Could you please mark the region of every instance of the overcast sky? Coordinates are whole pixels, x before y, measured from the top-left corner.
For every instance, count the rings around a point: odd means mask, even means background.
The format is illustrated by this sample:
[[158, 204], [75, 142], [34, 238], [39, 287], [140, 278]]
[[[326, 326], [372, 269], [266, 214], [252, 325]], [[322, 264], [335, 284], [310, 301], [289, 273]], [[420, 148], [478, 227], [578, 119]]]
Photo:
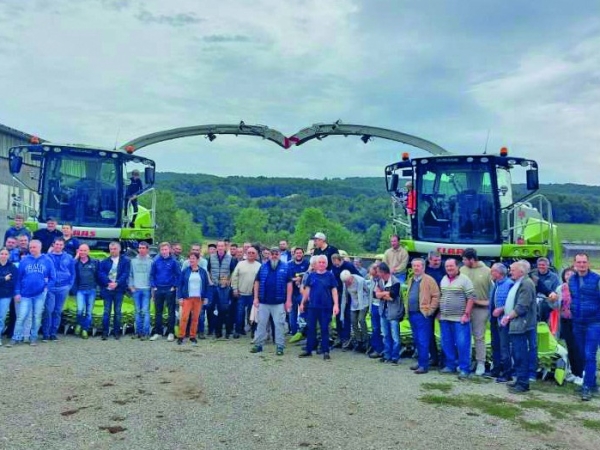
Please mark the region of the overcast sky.
[[[58, 142], [75, 142], [110, 147], [148, 133], [184, 126], [217, 123], [265, 124], [289, 136], [312, 123], [341, 121], [394, 129], [428, 139], [455, 153], [483, 152], [489, 130], [489, 152], [507, 145], [512, 154], [538, 159], [542, 182], [600, 184], [600, 4], [596, 1], [472, 1], [236, 0], [207, 1], [197, 0], [0, 0], [0, 123]], [[332, 137], [286, 151], [269, 142], [251, 137], [220, 136], [212, 143], [202, 137], [185, 138], [148, 147], [141, 152], [157, 161], [159, 171], [198, 172], [221, 175], [328, 177], [377, 176], [404, 151], [424, 156], [410, 147], [377, 139], [364, 146], [358, 137]]]

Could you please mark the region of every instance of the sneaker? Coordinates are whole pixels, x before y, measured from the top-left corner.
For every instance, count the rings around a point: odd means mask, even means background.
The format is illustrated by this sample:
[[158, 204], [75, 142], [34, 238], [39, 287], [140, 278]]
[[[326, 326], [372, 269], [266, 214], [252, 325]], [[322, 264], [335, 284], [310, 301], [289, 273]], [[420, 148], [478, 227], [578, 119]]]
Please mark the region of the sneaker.
[[206, 338], [204, 334], [205, 333], [202, 333], [198, 334], [198, 339], [203, 340], [207, 339]]
[[583, 384], [583, 378], [581, 377], [576, 376], [573, 382], [576, 386], [582, 386]]
[[32, 347], [36, 347], [37, 345], [37, 341], [35, 340], [30, 340], [30, 344], [28, 344]]
[[84, 331], [81, 331], [81, 338], [84, 339], [88, 339], [88, 332], [86, 330], [82, 330]]
[[537, 380], [538, 379], [534, 377], [530, 377], [529, 379], [529, 383], [535, 383]]
[[516, 385], [514, 386], [509, 386], [508, 389], [509, 393], [516, 394], [521, 394], [525, 393], [529, 391], [529, 388], [524, 387], [520, 385]]
[[120, 340], [120, 336], [121, 335], [117, 334], [113, 337], [115, 337], [115, 340]]
[[139, 340], [142, 341], [144, 341], [148, 339], [148, 336], [144, 335], [140, 335], [142, 336], [139, 336]]
[[456, 371], [448, 367], [444, 367], [440, 372], [442, 374], [454, 374]]
[[183, 343], [183, 338], [178, 338], [177, 340], [177, 344], [180, 345], [184, 344]]
[[132, 334], [131, 339], [134, 340], [137, 338], [139, 339], [140, 336], [135, 334]]
[[512, 377], [502, 375], [502, 376], [497, 377], [495, 380], [496, 383], [507, 383], [511, 381], [512, 379]]
[[261, 347], [263, 346], [255, 345], [251, 348], [250, 352], [253, 353], [258, 353], [262, 352], [263, 348]]
[[51, 336], [50, 337], [50, 341], [53, 342], [57, 342], [58, 340], [57, 336], [53, 335]]
[[15, 340], [11, 340], [6, 346], [8, 348], [10, 348], [19, 344], [19, 342]]
[[417, 364], [413, 364], [415, 365], [410, 366], [410, 370], [414, 371], [419, 369], [421, 367]]
[[50, 339], [50, 337], [48, 336], [43, 336], [42, 338], [42, 342], [47, 343]]
[[592, 393], [591, 389], [585, 386], [583, 386], [581, 394], [581, 397], [582, 401], [590, 401], [592, 398]]
[[82, 330], [80, 325], [76, 325], [75, 327], [75, 331], [74, 332], [76, 336], [77, 334], [77, 336], [81, 334]]
[[0, 348], [2, 345], [2, 341], [0, 337]]
[[475, 375], [478, 376], [483, 376], [485, 372], [485, 364], [482, 362], [478, 362], [476, 368]]
[[378, 352], [374, 352], [370, 354], [369, 353], [369, 358], [374, 359], [378, 359], [382, 357], [382, 354]]
[[175, 338], [173, 333], [169, 333], [167, 339], [168, 342], [172, 342], [176, 339]]
[[565, 377], [565, 381], [568, 382], [573, 383], [577, 377], [574, 374], [570, 373]]
[[104, 341], [105, 341], [109, 338], [108, 337], [107, 335], [102, 335], [102, 336], [101, 340]]
[[428, 373], [428, 369], [422, 368], [424, 367], [419, 367], [412, 373], [419, 374], [424, 374]]
[[462, 371], [458, 374], [458, 379], [461, 380], [467, 380], [471, 378], [472, 377], [471, 373], [466, 372]]
[[312, 355], [312, 353], [307, 351], [305, 351], [301, 352], [298, 356], [300, 358], [311, 357]]
[[155, 341], [159, 339], [160, 337], [160, 335], [158, 334], [154, 334], [148, 339], [151, 341]]
[[324, 353], [323, 355], [323, 359], [327, 361], [327, 360], [331, 360], [330, 354], [328, 353]]
[[390, 360], [393, 365], [399, 365], [399, 361], [400, 363], [399, 359], [393, 359], [391, 360]]
[[277, 346], [276, 355], [281, 356], [284, 354], [284, 347], [280, 346]]
[[197, 339], [195, 338], [190, 338], [190, 342], [194, 345], [197, 345], [198, 343]]
[[233, 334], [233, 339], [238, 339], [240, 338], [240, 334], [236, 332]]

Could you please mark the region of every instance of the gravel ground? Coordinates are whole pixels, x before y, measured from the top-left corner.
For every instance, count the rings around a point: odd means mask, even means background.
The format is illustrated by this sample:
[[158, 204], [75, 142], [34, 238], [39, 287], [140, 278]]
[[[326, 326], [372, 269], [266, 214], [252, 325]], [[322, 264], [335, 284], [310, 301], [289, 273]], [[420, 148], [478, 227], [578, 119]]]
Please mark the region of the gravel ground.
[[[97, 338], [85, 341], [69, 336], [56, 343], [41, 344], [36, 348], [21, 345], [10, 349], [0, 347], [0, 378], [3, 382], [0, 398], [0, 448], [13, 449], [249, 449], [485, 449], [526, 449], [599, 448], [600, 442], [598, 432], [572, 423], [564, 430], [546, 435], [525, 431], [514, 423], [464, 409], [426, 405], [418, 398], [429, 391], [420, 385], [425, 382], [452, 382], [452, 395], [475, 393], [496, 395], [511, 401], [521, 400], [506, 393], [506, 387], [492, 383], [457, 382], [454, 378], [433, 373], [417, 376], [409, 370], [410, 360], [398, 366], [384, 365], [356, 354], [334, 351], [329, 363], [316, 356], [303, 360], [298, 360], [299, 346], [289, 347], [284, 357], [276, 357], [272, 344], [260, 355], [249, 354], [249, 339], [230, 341], [201, 340], [197, 347], [165, 342], [139, 342], [128, 337], [104, 342]], [[539, 397], [568, 402], [577, 401], [565, 395], [538, 393]], [[532, 420], [552, 421], [546, 413], [534, 411]]]

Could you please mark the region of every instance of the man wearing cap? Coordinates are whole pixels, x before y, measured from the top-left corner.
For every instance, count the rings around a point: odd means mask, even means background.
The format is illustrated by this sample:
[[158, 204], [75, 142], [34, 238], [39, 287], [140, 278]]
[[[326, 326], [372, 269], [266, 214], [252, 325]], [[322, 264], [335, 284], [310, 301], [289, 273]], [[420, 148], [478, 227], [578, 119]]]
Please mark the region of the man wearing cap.
[[406, 280], [406, 273], [409, 257], [408, 253], [400, 244], [398, 235], [392, 235], [390, 239], [391, 247], [384, 252], [383, 261], [390, 269], [392, 274], [402, 283]]
[[258, 310], [258, 326], [254, 345], [251, 350], [252, 354], [262, 352], [267, 335], [267, 326], [270, 318], [272, 316], [275, 330], [276, 355], [283, 355], [285, 345], [284, 328], [287, 313], [291, 308], [292, 283], [289, 277], [287, 264], [280, 261], [280, 247], [273, 247], [270, 251], [270, 260], [264, 263], [259, 270], [254, 283], [254, 305]]
[[328, 244], [326, 235], [321, 232], [317, 232], [313, 237], [315, 247], [313, 252], [313, 256], [324, 255], [328, 258], [328, 263], [327, 270], [331, 270], [333, 265], [332, 261], [332, 257], [335, 253], [339, 255], [339, 250], [333, 246]]
[[130, 202], [133, 209], [133, 215], [130, 224], [131, 228], [135, 227], [135, 221], [137, 217], [138, 211], [138, 204], [137, 197], [143, 190], [143, 185], [141, 180], [139, 171], [137, 169], [132, 171], [132, 176], [130, 179], [130, 183], [127, 188], [126, 195], [128, 201]]
[[40, 241], [42, 245], [42, 253], [47, 253], [53, 244], [55, 239], [60, 237], [61, 238], [63, 237], [63, 233], [57, 229], [57, 223], [55, 219], [51, 217], [48, 217], [46, 223], [46, 228], [39, 229], [34, 232], [33, 238]]

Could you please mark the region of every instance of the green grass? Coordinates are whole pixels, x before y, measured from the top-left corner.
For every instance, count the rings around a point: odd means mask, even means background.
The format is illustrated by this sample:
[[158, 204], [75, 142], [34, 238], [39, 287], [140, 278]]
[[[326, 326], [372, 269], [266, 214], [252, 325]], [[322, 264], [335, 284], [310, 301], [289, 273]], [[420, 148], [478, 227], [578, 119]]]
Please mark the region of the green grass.
[[531, 422], [522, 420], [518, 423], [524, 430], [544, 434], [555, 430], [551, 425], [544, 422]]
[[450, 383], [445, 383], [425, 382], [427, 383], [422, 383], [420, 387], [423, 389], [428, 390], [437, 390], [446, 393], [450, 392], [454, 386]]
[[567, 405], [563, 403], [544, 400], [537, 398], [530, 398], [519, 403], [519, 407], [527, 409], [539, 409], [548, 413], [558, 419], [565, 419], [573, 412], [577, 411], [582, 412], [596, 412], [599, 408], [590, 404], [582, 403], [570, 403]]
[[480, 411], [491, 416], [509, 420], [514, 420], [522, 415], [522, 410], [513, 404], [505, 402], [501, 398], [493, 396], [473, 395], [475, 394], [461, 396], [449, 397], [440, 395], [426, 394], [419, 399], [425, 403], [441, 406], [449, 406], [467, 408]]
[[584, 419], [582, 423], [584, 427], [595, 430], [600, 431], [600, 420], [596, 420]]
[[[426, 394], [419, 398], [423, 403], [440, 406], [463, 408], [467, 409], [467, 414], [477, 416], [476, 411], [495, 417], [511, 421], [527, 431], [538, 433], [547, 433], [554, 430], [551, 424], [546, 422], [532, 422], [524, 420], [523, 416], [526, 410], [539, 410], [548, 413], [553, 419], [564, 420], [573, 419], [587, 428], [600, 430], [600, 420], [582, 420], [575, 416], [575, 412], [599, 412], [600, 408], [591, 404], [567, 402], [556, 402], [533, 397], [528, 397], [516, 403], [508, 402], [497, 396], [471, 394], [458, 396], [449, 396], [437, 394]], [[438, 389], [442, 384], [442, 391], [447, 388], [444, 383], [428, 383], [428, 389]]]
[[600, 243], [600, 225], [594, 224], [583, 224], [561, 223], [557, 224], [558, 230], [558, 235], [560, 240], [573, 241], [584, 241], [589, 242], [594, 241]]

